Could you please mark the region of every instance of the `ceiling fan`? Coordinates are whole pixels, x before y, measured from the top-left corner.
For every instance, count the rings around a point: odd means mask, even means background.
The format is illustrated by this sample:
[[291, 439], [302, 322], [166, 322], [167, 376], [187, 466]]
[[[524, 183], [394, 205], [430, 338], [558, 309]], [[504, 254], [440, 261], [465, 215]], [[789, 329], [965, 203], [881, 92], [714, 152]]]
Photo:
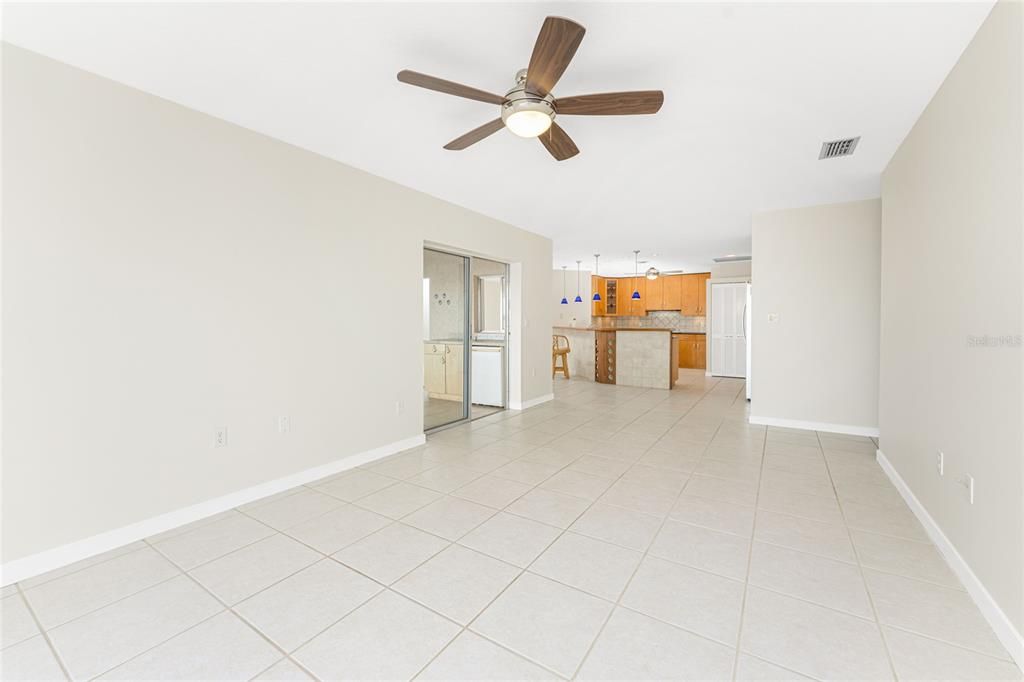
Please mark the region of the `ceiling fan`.
[[500, 106], [499, 117], [449, 142], [444, 148], [450, 150], [462, 150], [505, 127], [520, 137], [537, 137], [556, 160], [566, 160], [580, 152], [568, 134], [554, 121], [556, 115], [629, 115], [658, 113], [664, 98], [661, 90], [605, 93], [554, 98], [552, 90], [578, 49], [585, 32], [584, 27], [566, 18], [549, 16], [543, 23], [527, 68], [517, 72], [515, 85], [503, 96], [409, 70], [401, 70], [396, 77], [403, 83]]

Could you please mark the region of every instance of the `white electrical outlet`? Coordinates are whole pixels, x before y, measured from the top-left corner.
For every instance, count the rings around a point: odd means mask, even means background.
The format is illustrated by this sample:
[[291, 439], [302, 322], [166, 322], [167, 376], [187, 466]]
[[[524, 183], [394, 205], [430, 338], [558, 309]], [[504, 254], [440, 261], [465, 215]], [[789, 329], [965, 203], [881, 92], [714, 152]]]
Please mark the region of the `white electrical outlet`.
[[775, 312], [769, 312], [767, 318], [768, 322], [774, 322], [778, 321], [779, 317], [779, 314]]
[[936, 459], [936, 465], [937, 471], [940, 476], [944, 476], [944, 454], [942, 451], [938, 451]]
[[290, 431], [290, 416], [279, 416], [277, 422], [278, 434], [288, 434]]
[[973, 476], [966, 474], [960, 480], [960, 484], [964, 486], [967, 492], [969, 503], [973, 505], [975, 497], [975, 488]]
[[226, 447], [228, 443], [227, 436], [227, 427], [217, 427], [215, 431], [213, 447], [217, 448]]

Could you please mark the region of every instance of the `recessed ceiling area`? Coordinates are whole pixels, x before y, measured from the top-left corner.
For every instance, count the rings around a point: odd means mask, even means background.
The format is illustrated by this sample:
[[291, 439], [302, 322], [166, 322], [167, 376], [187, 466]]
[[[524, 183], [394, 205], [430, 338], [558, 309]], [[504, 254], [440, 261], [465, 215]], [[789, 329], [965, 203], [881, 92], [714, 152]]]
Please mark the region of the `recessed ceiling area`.
[[[593, 265], [593, 253], [600, 253], [603, 273], [632, 272], [634, 249], [659, 270], [707, 270], [714, 257], [750, 253], [750, 219], [752, 212], [879, 196], [879, 174], [992, 7], [991, 2], [973, 3], [661, 4], [593, 3], [312, 4], [8, 5], [4, 8], [4, 40], [310, 150], [554, 239], [554, 265]], [[409, 87], [396, 81], [396, 72], [407, 68], [500, 94], [514, 85], [516, 71], [526, 66], [539, 28], [546, 15], [563, 15], [586, 26], [587, 35], [556, 89], [557, 96], [624, 90], [664, 89], [665, 103], [656, 116], [565, 116], [558, 119], [582, 152], [557, 164], [538, 142], [502, 130], [464, 151], [444, 151], [444, 143], [498, 116], [498, 107]], [[854, 155], [818, 161], [822, 142], [861, 136]]]

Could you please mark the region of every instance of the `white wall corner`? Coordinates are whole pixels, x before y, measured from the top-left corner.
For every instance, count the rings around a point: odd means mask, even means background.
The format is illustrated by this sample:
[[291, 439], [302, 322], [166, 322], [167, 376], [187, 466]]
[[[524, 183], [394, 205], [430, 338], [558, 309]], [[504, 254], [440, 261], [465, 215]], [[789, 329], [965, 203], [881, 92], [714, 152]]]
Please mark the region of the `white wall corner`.
[[1024, 669], [1024, 636], [1016, 630], [1012, 622], [1002, 610], [977, 576], [889, 461], [881, 449], [877, 449], [876, 456], [878, 463], [924, 528], [929, 537], [939, 550], [952, 570], [966, 589], [999, 640], [1019, 667]]
[[879, 427], [861, 426], [779, 418], [759, 416], [751, 414], [748, 419], [749, 423], [753, 424], [805, 430], [825, 432], [866, 437], [879, 437]]
[[342, 458], [329, 463], [254, 486], [74, 542], [8, 562], [0, 565], [0, 586], [5, 586], [42, 574], [143, 539], [214, 515], [295, 487], [378, 460], [425, 443], [425, 434], [415, 436]]

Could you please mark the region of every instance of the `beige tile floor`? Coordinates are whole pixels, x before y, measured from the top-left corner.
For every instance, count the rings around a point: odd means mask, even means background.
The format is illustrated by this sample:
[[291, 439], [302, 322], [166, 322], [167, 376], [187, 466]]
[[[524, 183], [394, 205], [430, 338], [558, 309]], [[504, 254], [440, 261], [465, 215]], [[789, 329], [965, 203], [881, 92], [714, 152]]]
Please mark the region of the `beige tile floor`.
[[870, 439], [749, 426], [742, 382], [686, 373], [678, 390], [667, 392], [558, 380], [555, 400], [524, 412], [506, 412], [431, 436], [426, 446], [225, 513], [3, 590], [2, 679], [456, 679], [1021, 679], [1019, 672], [875, 462]]

